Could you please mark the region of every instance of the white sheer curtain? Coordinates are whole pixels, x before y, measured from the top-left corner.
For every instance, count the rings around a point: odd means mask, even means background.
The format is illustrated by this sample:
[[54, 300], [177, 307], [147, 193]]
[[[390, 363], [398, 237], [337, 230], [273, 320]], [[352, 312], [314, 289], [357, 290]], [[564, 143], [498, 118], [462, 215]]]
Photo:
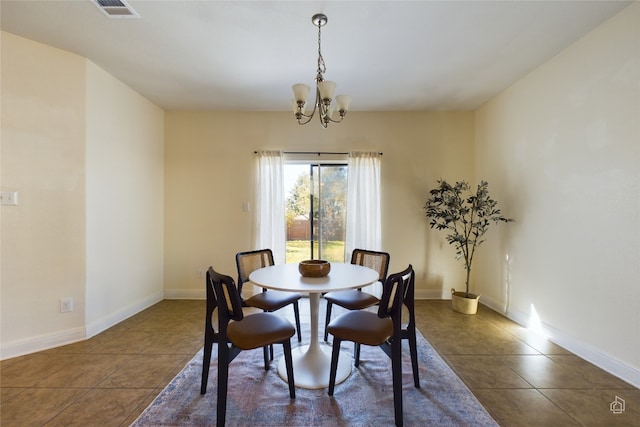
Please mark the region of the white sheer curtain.
[[256, 155], [257, 163], [255, 202], [255, 215], [256, 249], [270, 248], [273, 252], [275, 264], [285, 263], [286, 254], [286, 228], [283, 173], [283, 153], [279, 151], [258, 151]]
[[349, 152], [348, 167], [346, 231], [345, 244], [345, 259], [349, 262], [352, 250], [357, 248], [381, 251], [381, 214], [380, 191], [380, 160], [381, 154], [376, 152]]

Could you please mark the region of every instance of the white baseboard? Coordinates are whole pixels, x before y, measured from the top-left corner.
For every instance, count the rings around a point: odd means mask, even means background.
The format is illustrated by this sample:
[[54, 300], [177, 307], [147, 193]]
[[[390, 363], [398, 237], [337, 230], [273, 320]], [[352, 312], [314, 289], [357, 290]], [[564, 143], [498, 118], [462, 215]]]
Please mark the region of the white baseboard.
[[164, 296], [164, 292], [159, 292], [123, 308], [115, 312], [109, 313], [108, 315], [91, 322], [86, 327], [87, 331], [86, 338], [90, 338], [104, 331], [126, 319], [155, 304], [163, 300]]
[[185, 299], [202, 300], [206, 299], [206, 294], [205, 289], [166, 289], [164, 292], [164, 299]]
[[27, 338], [18, 340], [4, 344], [0, 349], [0, 360], [3, 360], [37, 352], [85, 340], [105, 330], [151, 306], [162, 300], [164, 296], [161, 291], [136, 303], [96, 320], [85, 326]]
[[[640, 370], [628, 365], [609, 354], [599, 349], [593, 347], [566, 334], [543, 322], [542, 327], [544, 333], [549, 340], [558, 345], [628, 383], [640, 389]], [[512, 310], [506, 310], [503, 304], [498, 303], [490, 298], [483, 296], [480, 301], [481, 303], [521, 325], [524, 327], [529, 327], [529, 315], [525, 313]]]
[[3, 360], [53, 348], [85, 340], [86, 338], [86, 329], [83, 327], [79, 327], [49, 334], [26, 338], [10, 342], [2, 345], [0, 349], [0, 360]]
[[450, 291], [443, 291], [439, 289], [415, 289], [415, 299], [451, 299], [451, 295]]

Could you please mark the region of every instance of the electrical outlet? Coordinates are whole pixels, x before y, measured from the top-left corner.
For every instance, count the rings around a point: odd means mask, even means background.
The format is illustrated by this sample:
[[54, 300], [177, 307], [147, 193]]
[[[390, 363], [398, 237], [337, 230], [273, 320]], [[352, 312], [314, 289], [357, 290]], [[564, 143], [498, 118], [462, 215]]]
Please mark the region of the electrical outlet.
[[60, 312], [63, 313], [68, 312], [72, 312], [73, 310], [73, 298], [69, 297], [65, 297], [67, 298], [61, 298], [60, 303]]

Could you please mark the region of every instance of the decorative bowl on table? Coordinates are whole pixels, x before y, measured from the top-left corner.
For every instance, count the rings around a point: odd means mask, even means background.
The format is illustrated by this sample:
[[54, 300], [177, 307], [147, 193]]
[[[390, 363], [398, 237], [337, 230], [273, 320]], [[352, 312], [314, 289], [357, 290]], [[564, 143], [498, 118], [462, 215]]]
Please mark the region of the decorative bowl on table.
[[323, 277], [328, 275], [331, 269], [331, 265], [329, 261], [323, 260], [305, 260], [300, 262], [298, 267], [300, 274], [304, 277]]

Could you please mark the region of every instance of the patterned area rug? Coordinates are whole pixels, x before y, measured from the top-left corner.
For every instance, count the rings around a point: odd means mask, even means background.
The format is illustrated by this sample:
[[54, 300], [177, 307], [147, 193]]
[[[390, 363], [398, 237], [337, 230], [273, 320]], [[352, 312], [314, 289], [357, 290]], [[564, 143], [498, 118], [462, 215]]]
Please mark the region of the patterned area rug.
[[[277, 363], [282, 354], [282, 346], [274, 346], [275, 358], [269, 371], [264, 371], [261, 350], [244, 351], [230, 364], [226, 426], [394, 426], [391, 361], [379, 347], [362, 346], [360, 366], [343, 383], [336, 385], [333, 397], [328, 396], [326, 389], [312, 390], [296, 388], [296, 399], [289, 399], [287, 384], [277, 374]], [[418, 354], [421, 389], [414, 388], [407, 341], [403, 339], [403, 394], [405, 426], [496, 426], [495, 422], [463, 383], [440, 357], [422, 335], [418, 333]], [[202, 362], [202, 349], [145, 410], [132, 425], [136, 427], [149, 426], [214, 426], [216, 422], [217, 350], [214, 344], [207, 394], [200, 395], [200, 385]], [[345, 343], [344, 350], [352, 355], [353, 343]], [[308, 339], [309, 329], [308, 324], [302, 335]]]

